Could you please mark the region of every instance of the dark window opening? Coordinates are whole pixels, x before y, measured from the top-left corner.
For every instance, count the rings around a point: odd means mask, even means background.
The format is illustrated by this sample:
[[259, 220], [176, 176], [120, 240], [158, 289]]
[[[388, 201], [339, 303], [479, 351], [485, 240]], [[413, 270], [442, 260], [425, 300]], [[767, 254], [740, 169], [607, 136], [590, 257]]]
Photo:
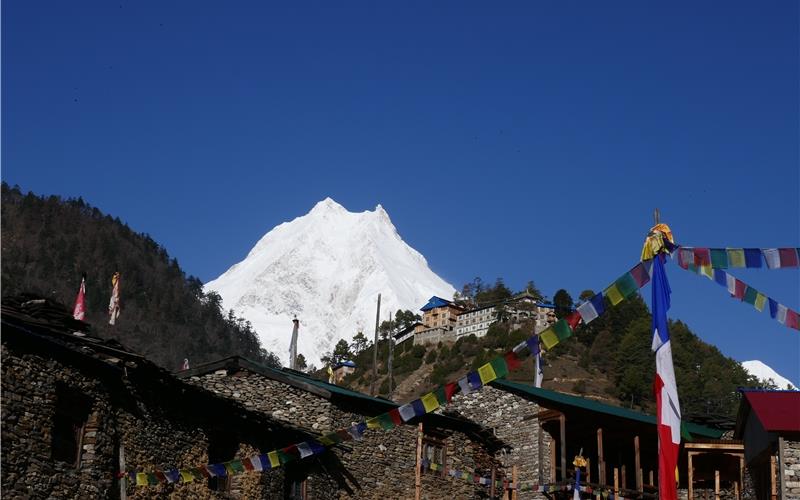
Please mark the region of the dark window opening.
[[287, 500], [308, 500], [307, 483], [307, 476], [306, 472], [295, 468], [288, 468], [285, 477], [285, 493], [284, 498]]
[[[239, 447], [239, 443], [234, 436], [225, 434], [216, 434], [209, 437], [208, 459], [210, 464], [216, 464], [230, 461], [234, 459]], [[210, 490], [225, 492], [230, 491], [231, 485], [231, 477], [227, 474], [223, 476], [209, 477], [208, 484]]]
[[[423, 468], [424, 471], [436, 475], [444, 476], [446, 467], [446, 445], [444, 441], [435, 438], [425, 437], [423, 440], [422, 457], [423, 461], [427, 463], [427, 466]], [[437, 464], [432, 467], [430, 466], [433, 464]]]
[[71, 466], [79, 467], [84, 429], [91, 409], [91, 401], [82, 393], [75, 389], [59, 384], [56, 388], [56, 398], [51, 437], [51, 453], [54, 460], [64, 462]]

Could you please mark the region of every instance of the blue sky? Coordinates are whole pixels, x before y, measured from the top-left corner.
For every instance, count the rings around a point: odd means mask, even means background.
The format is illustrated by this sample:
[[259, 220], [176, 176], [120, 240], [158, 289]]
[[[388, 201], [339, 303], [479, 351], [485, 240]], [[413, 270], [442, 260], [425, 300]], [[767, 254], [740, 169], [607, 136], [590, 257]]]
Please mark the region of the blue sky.
[[[82, 198], [160, 241], [188, 272], [210, 281], [243, 257], [260, 236], [277, 224], [303, 214], [328, 195], [355, 212], [383, 204], [404, 239], [426, 256], [432, 268], [457, 287], [477, 275], [491, 281], [500, 276], [514, 289], [531, 279], [549, 296], [562, 286], [574, 293], [604, 287], [635, 263], [656, 206], [683, 244], [701, 246], [800, 246], [798, 87], [798, 4], [794, 2], [687, 2], [656, 5], [642, 2], [466, 2], [285, 2], [28, 2], [4, 2], [2, 21], [2, 178], [29, 191]], [[735, 359], [762, 359], [796, 383], [800, 381], [800, 335], [728, 296], [717, 285], [670, 266], [674, 317], [685, 320], [698, 335]], [[790, 307], [800, 308], [799, 270], [741, 271], [739, 277]]]

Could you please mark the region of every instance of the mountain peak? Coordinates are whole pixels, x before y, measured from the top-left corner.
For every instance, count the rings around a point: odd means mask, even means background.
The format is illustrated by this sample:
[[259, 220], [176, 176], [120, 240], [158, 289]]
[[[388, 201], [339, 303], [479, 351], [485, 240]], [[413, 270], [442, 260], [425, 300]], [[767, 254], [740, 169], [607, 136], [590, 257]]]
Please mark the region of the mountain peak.
[[322, 200], [315, 204], [315, 205], [309, 213], [318, 213], [341, 212], [348, 212], [345, 208], [330, 197], [326, 197], [326, 198]]
[[777, 385], [779, 389], [796, 389], [796, 386], [788, 379], [782, 376], [769, 366], [759, 360], [749, 360], [749, 361], [740, 362], [744, 369], [750, 374], [755, 376], [760, 379], [765, 381], [772, 380]]

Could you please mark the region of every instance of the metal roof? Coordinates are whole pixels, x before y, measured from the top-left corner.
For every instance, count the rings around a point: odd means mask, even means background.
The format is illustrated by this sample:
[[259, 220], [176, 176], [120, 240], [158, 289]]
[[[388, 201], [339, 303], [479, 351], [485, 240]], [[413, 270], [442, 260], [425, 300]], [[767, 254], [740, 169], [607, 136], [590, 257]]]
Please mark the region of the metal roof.
[[452, 302], [437, 296], [432, 296], [429, 300], [427, 304], [420, 308], [421, 311], [427, 311], [435, 308], [444, 307], [454, 304]]

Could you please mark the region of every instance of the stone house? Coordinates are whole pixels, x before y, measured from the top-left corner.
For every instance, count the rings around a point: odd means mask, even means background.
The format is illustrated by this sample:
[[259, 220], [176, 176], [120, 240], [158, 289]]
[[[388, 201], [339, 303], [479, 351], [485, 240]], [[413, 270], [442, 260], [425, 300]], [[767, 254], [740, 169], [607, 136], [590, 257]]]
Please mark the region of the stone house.
[[[513, 329], [525, 321], [535, 321], [535, 333], [542, 331], [555, 321], [554, 305], [536, 301], [532, 295], [525, 293], [520, 293], [501, 303], [507, 319], [511, 322]], [[456, 339], [466, 336], [473, 335], [477, 337], [482, 337], [486, 335], [490, 326], [498, 320], [498, 304], [493, 304], [461, 312], [457, 317], [455, 325], [455, 335]]]
[[[567, 484], [574, 480], [573, 458], [580, 453], [587, 459], [588, 465], [582, 472], [582, 484], [606, 491], [617, 490], [625, 497], [651, 497], [657, 493], [657, 440], [655, 416], [649, 415], [584, 398], [506, 380], [495, 380], [480, 391], [468, 394], [456, 394], [448, 408], [468, 418], [490, 427], [497, 437], [510, 445], [512, 449], [501, 459], [506, 475], [511, 467], [517, 466], [522, 489], [519, 493], [521, 499], [546, 497], [544, 493], [532, 491], [525, 485], [554, 486]], [[689, 423], [684, 423], [686, 438], [696, 440], [719, 440], [723, 431]], [[685, 497], [686, 492], [686, 474], [681, 473]], [[685, 472], [686, 454], [684, 449], [681, 470]]]
[[756, 499], [761, 500], [784, 499], [800, 499], [800, 391], [741, 390], [742, 396], [736, 424], [735, 437], [742, 439], [744, 444], [744, 458], [749, 474], [752, 479]]
[[[415, 498], [417, 473], [423, 460], [439, 464], [438, 470], [426, 469], [420, 473], [420, 498], [485, 498], [488, 493], [487, 487], [450, 477], [448, 470], [481, 471], [488, 474], [494, 469], [499, 471], [499, 464], [495, 456], [507, 446], [483, 427], [462, 417], [430, 413], [390, 430], [369, 429], [361, 439], [342, 443], [330, 449], [328, 459], [342, 469], [338, 484], [321, 483], [314, 475], [297, 476], [306, 494], [302, 498]], [[177, 375], [190, 383], [207, 389], [279, 421], [290, 423], [305, 431], [319, 435], [347, 427], [399, 407], [396, 403], [314, 379], [302, 373], [291, 370], [266, 367], [240, 357], [231, 357], [181, 372]]]
[[[2, 498], [278, 498], [287, 496], [293, 486], [290, 467], [223, 477], [192, 476], [190, 482], [167, 483], [163, 471], [173, 468], [197, 468], [206, 464], [247, 457], [310, 438], [308, 434], [285, 421], [279, 422], [262, 413], [248, 410], [243, 405], [181, 381], [143, 357], [129, 351], [113, 340], [103, 340], [87, 334], [88, 324], [74, 320], [66, 309], [44, 299], [4, 301], [2, 308]], [[123, 471], [151, 472], [154, 485], [136, 486]]]

